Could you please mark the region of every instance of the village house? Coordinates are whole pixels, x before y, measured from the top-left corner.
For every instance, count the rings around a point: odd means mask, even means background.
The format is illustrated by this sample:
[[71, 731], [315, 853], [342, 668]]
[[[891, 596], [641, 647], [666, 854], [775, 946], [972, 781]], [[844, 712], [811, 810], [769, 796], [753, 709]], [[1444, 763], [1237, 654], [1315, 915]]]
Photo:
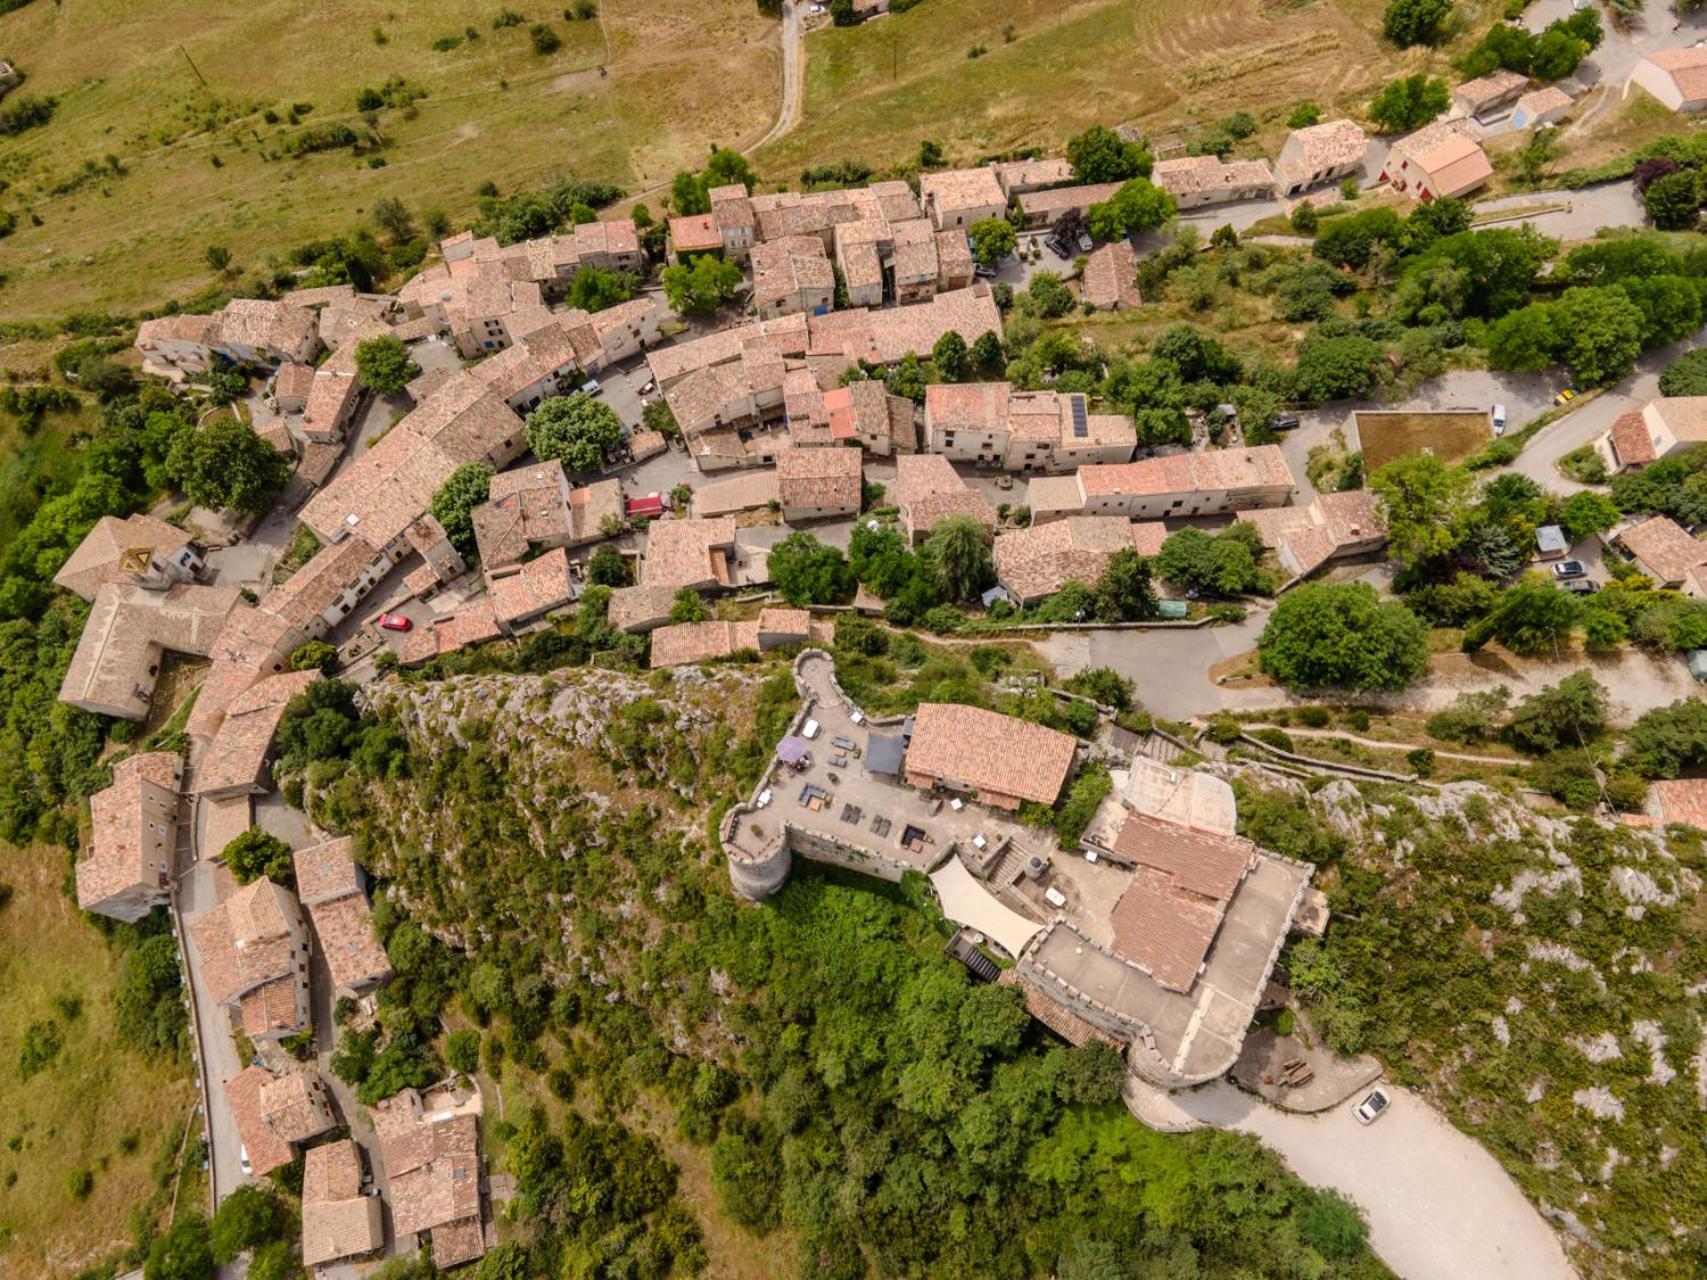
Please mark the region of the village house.
[[862, 487], [862, 454], [857, 448], [804, 448], [789, 446], [779, 450], [776, 459], [778, 499], [784, 521], [790, 524], [853, 516], [860, 510]]
[[1707, 396], [1661, 397], [1650, 400], [1641, 410], [1628, 412], [1620, 416], [1606, 434], [1595, 440], [1595, 446], [1611, 474], [1640, 469], [1691, 446], [1707, 442]]
[[1083, 466], [1074, 476], [1044, 477], [1032, 481], [1028, 494], [1034, 525], [1073, 514], [1116, 515], [1142, 520], [1225, 514], [1243, 509], [1284, 506], [1295, 486], [1291, 471], [1278, 446], [1266, 445], [1253, 448], [1224, 449], [1160, 456], [1122, 464]]
[[208, 751], [204, 752], [195, 775], [195, 794], [209, 801], [240, 795], [261, 795], [271, 789], [270, 755], [275, 732], [290, 701], [322, 676], [317, 668], [265, 677], [231, 701]]
[[1075, 175], [1071, 164], [1065, 158], [1038, 158], [1010, 161], [993, 162], [989, 167], [993, 169], [1003, 194], [1010, 200], [1029, 193], [1070, 184]]
[[489, 579], [520, 564], [534, 548], [566, 547], [571, 542], [570, 483], [560, 462], [555, 460], [493, 474], [489, 486], [489, 500], [470, 513], [482, 569]]
[[281, 301], [245, 298], [232, 300], [218, 312], [207, 315], [172, 315], [142, 322], [134, 345], [143, 358], [143, 370], [176, 381], [208, 371], [217, 356], [241, 365], [311, 364], [321, 348], [316, 315], [306, 308]]
[[1099, 310], [1115, 310], [1139, 306], [1142, 300], [1137, 277], [1138, 263], [1137, 256], [1129, 241], [1119, 240], [1100, 247], [1087, 258], [1080, 280], [1081, 301]]
[[1465, 116], [1476, 118], [1491, 114], [1514, 102], [1529, 85], [1528, 77], [1521, 73], [1501, 68], [1487, 75], [1460, 84], [1452, 91], [1451, 102], [1456, 111]]
[[820, 314], [833, 308], [835, 293], [834, 269], [826, 254], [822, 241], [813, 236], [793, 236], [763, 243], [752, 248], [753, 300], [759, 315], [767, 319], [799, 312]]
[[994, 558], [997, 582], [1017, 605], [1026, 606], [1057, 592], [1070, 580], [1093, 588], [1117, 552], [1138, 549], [1132, 521], [1112, 516], [1074, 516], [1039, 526], [1007, 532], [994, 541]]
[[718, 621], [666, 625], [651, 632], [649, 665], [654, 670], [728, 657], [744, 650], [767, 652], [778, 648], [805, 644], [811, 637], [810, 618], [805, 609], [765, 607], [756, 619], [738, 622]]
[[700, 590], [727, 588], [736, 584], [736, 527], [733, 519], [724, 518], [711, 520], [679, 519], [655, 522], [648, 528], [645, 548], [640, 563], [639, 583], [644, 586], [666, 588], [673, 592], [685, 588]]
[[981, 803], [998, 809], [1017, 810], [1022, 802], [1053, 806], [1076, 758], [1077, 739], [1047, 727], [979, 708], [957, 704], [923, 703], [917, 708], [902, 767], [907, 783], [920, 788], [936, 787], [970, 794]]
[[743, 471], [728, 479], [716, 481], [696, 488], [691, 498], [691, 516], [697, 519], [713, 519], [762, 510], [780, 503], [777, 470], [768, 469]]
[[433, 1264], [441, 1270], [481, 1257], [486, 1249], [482, 1191], [484, 1178], [479, 1126], [482, 1102], [477, 1089], [462, 1095], [441, 1087], [425, 1093], [409, 1087], [372, 1108], [372, 1120], [388, 1185], [393, 1231], [399, 1242], [423, 1235], [429, 1236]]
[[1118, 182], [1043, 189], [1018, 196], [1017, 201], [1025, 227], [1038, 228], [1053, 225], [1061, 216], [1071, 213], [1084, 218], [1092, 205], [1108, 202], [1125, 184]]
[[983, 494], [967, 485], [944, 456], [933, 452], [897, 457], [894, 500], [899, 510], [900, 527], [909, 546], [920, 545], [939, 521], [954, 516], [969, 516], [992, 531], [996, 523], [995, 512]]
[[362, 1194], [361, 1149], [348, 1137], [309, 1149], [305, 1156], [301, 1201], [303, 1265], [315, 1269], [337, 1261], [368, 1256], [383, 1248], [384, 1234], [380, 1196]]
[[884, 384], [876, 379], [854, 381], [823, 393], [822, 398], [831, 443], [839, 445], [851, 443], [876, 456], [888, 457], [917, 451], [916, 409], [911, 400], [889, 394]]
[[236, 1011], [243, 1031], [252, 1040], [277, 1041], [305, 1029], [310, 1023], [307, 968], [309, 947], [300, 905], [289, 891], [263, 877], [237, 890], [224, 902], [190, 923], [188, 931], [197, 951], [202, 978], [214, 1002]]
[[424, 625], [415, 628], [405, 635], [399, 657], [404, 666], [415, 667], [436, 657], [456, 652], [468, 646], [496, 638], [501, 634], [495, 617], [493, 598], [489, 595], [484, 595], [458, 606], [453, 612], [441, 614]]
[[248, 610], [237, 587], [174, 584], [162, 590], [139, 585], [108, 582], [96, 589], [91, 609], [59, 689], [58, 700], [90, 712], [133, 721], [145, 720], [165, 654], [172, 653], [208, 657], [219, 633], [233, 610]]
[[1484, 186], [1492, 175], [1492, 165], [1473, 135], [1475, 125], [1464, 116], [1438, 120], [1392, 143], [1381, 176], [1398, 191], [1423, 202], [1445, 197], [1460, 197]]
[[113, 766], [113, 784], [90, 797], [91, 830], [86, 854], [75, 863], [76, 896], [79, 908], [117, 920], [133, 923], [170, 900], [170, 879], [177, 847], [181, 758], [174, 752], [148, 752], [125, 758]]
[[939, 171], [921, 174], [919, 180], [920, 199], [924, 211], [937, 230], [968, 228], [979, 221], [1002, 216], [1007, 208], [1007, 196], [994, 170], [985, 166], [980, 168]]
[[413, 594], [424, 595], [455, 580], [467, 571], [467, 563], [437, 519], [429, 513], [423, 513], [405, 529], [405, 540], [412, 551], [422, 559], [422, 563], [405, 579]]
[[393, 970], [373, 927], [362, 871], [352, 857], [353, 839], [341, 837], [297, 850], [293, 855], [298, 894], [312, 921], [314, 936], [325, 959], [336, 995], [355, 997], [390, 979]]
[[1351, 120], [1342, 118], [1292, 130], [1274, 163], [1274, 176], [1279, 195], [1291, 198], [1310, 188], [1339, 181], [1355, 174], [1361, 169], [1369, 142], [1362, 128]]
[[1387, 540], [1386, 525], [1374, 495], [1364, 490], [1320, 494], [1304, 507], [1271, 507], [1241, 512], [1236, 519], [1257, 528], [1264, 544], [1274, 549], [1280, 562], [1294, 579], [1308, 577], [1333, 560], [1377, 551]]
[[347, 424], [361, 401], [362, 393], [355, 356], [362, 342], [390, 335], [390, 327], [378, 321], [367, 321], [351, 332], [314, 371], [307, 395], [303, 403], [301, 429], [307, 440], [328, 445], [341, 441]]
[[942, 292], [968, 287], [974, 278], [974, 266], [966, 234], [959, 229], [935, 230], [925, 218], [914, 216], [896, 222], [878, 216], [839, 223], [833, 229], [834, 266], [841, 271], [849, 307], [878, 307], [887, 302], [906, 303], [926, 301]]
[[1131, 419], [1123, 414], [1090, 414], [1084, 394], [1015, 391], [1009, 383], [947, 383], [927, 386], [924, 410], [924, 449], [954, 460], [1021, 473], [1062, 471], [1093, 463], [1129, 462], [1136, 449], [1136, 433]]
[[1265, 160], [1223, 161], [1211, 154], [1157, 161], [1152, 171], [1151, 182], [1175, 198], [1179, 208], [1186, 209], [1221, 203], [1271, 197], [1276, 182]]
[[1510, 117], [1510, 123], [1514, 129], [1529, 129], [1555, 123], [1568, 114], [1573, 104], [1572, 96], [1556, 85], [1548, 85], [1524, 94], [1517, 99]]
[[1654, 516], [1619, 531], [1612, 541], [1632, 559], [1637, 570], [1649, 578], [1655, 588], [1679, 591], [1686, 596], [1697, 597], [1707, 596], [1707, 543], [1695, 538], [1683, 527], [1668, 517]]
[[[924, 216], [917, 198], [905, 180], [887, 180], [863, 187], [811, 192], [778, 192], [750, 197], [756, 242], [802, 235], [818, 236], [829, 252], [837, 229], [847, 224], [866, 222], [889, 225], [921, 220]], [[723, 208], [714, 202], [713, 211], [721, 226], [727, 216]]]
[[524, 563], [514, 571], [489, 579], [488, 586], [493, 602], [493, 614], [500, 631], [508, 635], [518, 634], [548, 613], [566, 607], [578, 595], [578, 588], [571, 578], [566, 549], [556, 547]]
[[621, 218], [580, 224], [547, 237], [500, 246], [494, 238], [478, 238], [466, 231], [441, 242], [441, 256], [449, 274], [462, 273], [465, 278], [488, 273], [538, 284], [546, 301], [559, 299], [582, 268], [643, 274], [647, 264], [636, 227], [630, 219]]
[[719, 233], [724, 256], [738, 262], [746, 262], [756, 242], [757, 232], [757, 220], [750, 194], [743, 183], [732, 183], [710, 189], [707, 193], [711, 206], [711, 215]]
[[281, 1077], [255, 1063], [224, 1082], [224, 1088], [251, 1175], [259, 1178], [294, 1160], [297, 1145], [334, 1128], [336, 1123], [323, 1082], [314, 1071], [294, 1072]]
[[123, 518], [108, 516], [99, 519], [56, 573], [52, 582], [92, 603], [100, 587], [111, 582], [161, 590], [175, 583], [197, 583], [205, 573], [205, 550], [180, 529], [140, 512]]
[[668, 225], [668, 240], [671, 260], [679, 265], [689, 263], [696, 257], [707, 255], [722, 255], [724, 247], [724, 241], [714, 213], [707, 213], [677, 216], [670, 219]]
[[677, 588], [667, 585], [642, 585], [615, 589], [610, 596], [606, 619], [614, 630], [627, 634], [644, 634], [668, 623], [674, 603]]
[[268, 393], [274, 408], [281, 414], [301, 414], [306, 407], [307, 398], [314, 382], [315, 368], [305, 364], [289, 363], [280, 366], [274, 375]]
[[1649, 52], [1638, 59], [1630, 74], [1629, 82], [1640, 87], [1673, 112], [1695, 113], [1707, 106], [1707, 47], [1693, 45], [1687, 48]]

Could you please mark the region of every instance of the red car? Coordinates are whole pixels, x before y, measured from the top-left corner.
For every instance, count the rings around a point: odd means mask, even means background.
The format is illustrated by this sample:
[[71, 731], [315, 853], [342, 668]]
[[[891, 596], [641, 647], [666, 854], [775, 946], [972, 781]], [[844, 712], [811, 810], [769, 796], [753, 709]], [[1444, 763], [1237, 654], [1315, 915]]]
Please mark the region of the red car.
[[385, 629], [401, 632], [406, 632], [412, 629], [412, 620], [406, 616], [387, 612], [380, 614], [376, 620], [378, 626]]

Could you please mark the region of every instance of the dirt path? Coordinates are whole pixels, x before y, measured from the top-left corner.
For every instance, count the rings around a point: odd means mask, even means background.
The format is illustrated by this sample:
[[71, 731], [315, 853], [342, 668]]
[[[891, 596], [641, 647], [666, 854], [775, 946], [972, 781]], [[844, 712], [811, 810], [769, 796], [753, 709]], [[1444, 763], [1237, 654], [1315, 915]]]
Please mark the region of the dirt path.
[[769, 131], [744, 150], [748, 155], [788, 134], [797, 126], [803, 112], [804, 76], [806, 58], [804, 22], [799, 12], [806, 0], [784, 0], [782, 16], [781, 35], [783, 70], [777, 118]]
[[1521, 759], [1471, 754], [1441, 749], [1428, 744], [1376, 740], [1330, 729], [1320, 729], [1286, 726], [1282, 731], [1293, 737], [1324, 738], [1337, 738], [1370, 748], [1400, 752], [1421, 749], [1433, 751], [1437, 759], [1506, 766], [1523, 764]]

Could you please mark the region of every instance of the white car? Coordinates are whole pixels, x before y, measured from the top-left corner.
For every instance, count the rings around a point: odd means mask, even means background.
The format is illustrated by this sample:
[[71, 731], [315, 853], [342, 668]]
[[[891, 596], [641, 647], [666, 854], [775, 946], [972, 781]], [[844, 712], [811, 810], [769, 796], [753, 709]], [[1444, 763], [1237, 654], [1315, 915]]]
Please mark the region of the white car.
[[814, 719], [808, 719], [803, 726], [801, 732], [801, 736], [809, 740], [815, 739], [818, 735], [820, 731], [820, 724]]
[[1496, 437], [1503, 435], [1507, 422], [1507, 409], [1505, 404], [1499, 403], [1493, 406], [1491, 416], [1493, 432]]
[[1389, 1108], [1391, 1099], [1383, 1089], [1377, 1088], [1370, 1093], [1356, 1109], [1355, 1114], [1360, 1123], [1367, 1125], [1373, 1122]]
[[240, 1143], [239, 1152], [240, 1167], [243, 1175], [248, 1176], [252, 1174], [252, 1168], [250, 1159], [245, 1146]]
[[579, 393], [591, 397], [597, 397], [603, 395], [603, 387], [596, 378], [590, 378], [579, 387]]

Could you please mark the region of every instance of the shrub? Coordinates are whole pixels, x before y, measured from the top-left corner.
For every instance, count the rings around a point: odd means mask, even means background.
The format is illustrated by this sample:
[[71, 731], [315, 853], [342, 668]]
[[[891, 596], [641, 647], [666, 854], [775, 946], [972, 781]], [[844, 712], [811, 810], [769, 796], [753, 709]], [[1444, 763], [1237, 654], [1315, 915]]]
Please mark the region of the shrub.
[[445, 1044], [446, 1060], [453, 1069], [470, 1076], [477, 1072], [479, 1065], [480, 1034], [476, 1029], [462, 1028], [448, 1034]]
[[288, 843], [256, 827], [251, 827], [234, 838], [226, 845], [221, 855], [227, 868], [239, 885], [246, 885], [262, 877], [287, 886], [294, 882], [292, 852]]

